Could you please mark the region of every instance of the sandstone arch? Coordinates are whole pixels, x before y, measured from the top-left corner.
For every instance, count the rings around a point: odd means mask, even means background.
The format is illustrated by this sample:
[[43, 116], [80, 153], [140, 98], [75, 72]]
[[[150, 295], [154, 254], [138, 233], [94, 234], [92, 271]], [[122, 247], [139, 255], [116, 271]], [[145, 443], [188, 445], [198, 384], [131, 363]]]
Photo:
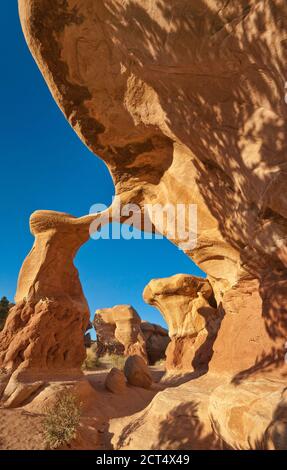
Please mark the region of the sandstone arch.
[[[215, 409], [231, 386], [236, 401], [240, 393], [249, 395], [249, 410], [253, 405], [252, 385], [246, 379], [276, 380], [276, 402], [280, 397], [285, 370], [286, 310], [287, 277], [286, 272], [286, 124], [287, 110], [285, 101], [286, 25], [286, 6], [284, 0], [258, 2], [254, 0], [229, 1], [214, 0], [147, 2], [141, 0], [127, 1], [19, 0], [21, 21], [27, 42], [43, 74], [54, 97], [71, 125], [89, 148], [104, 159], [113, 174], [117, 193], [126, 201], [140, 203], [196, 203], [199, 211], [198, 242], [194, 251], [186, 253], [207, 273], [218, 304], [222, 304], [225, 314], [215, 344], [209, 372], [228, 376], [230, 383], [217, 399]], [[242, 445], [246, 446], [254, 421], [242, 430]], [[223, 434], [228, 435], [229, 412], [222, 412]], [[243, 406], [236, 416], [240, 420], [244, 411]], [[266, 426], [274, 400], [267, 411]], [[261, 402], [267, 400], [263, 392]]]
[[[82, 2], [76, 1], [19, 0], [20, 15], [25, 37], [54, 97], [75, 131], [91, 150], [105, 160], [112, 173], [117, 193], [125, 203], [194, 203], [198, 205], [198, 235], [196, 248], [187, 254], [208, 274], [218, 305], [221, 301], [226, 313], [215, 346], [214, 360], [234, 374], [253, 367], [259, 357], [264, 362], [267, 355], [274, 373], [278, 375], [284, 366], [283, 353], [286, 334], [286, 306], [281, 293], [286, 290], [286, 224], [283, 191], [286, 173], [284, 164], [286, 121], [286, 106], [284, 102], [284, 66], [286, 62], [284, 1], [259, 3], [254, 0], [225, 3], [219, 0], [147, 2], [139, 0], [131, 2], [117, 1]], [[241, 303], [247, 305], [251, 298], [253, 313], [237, 347], [232, 346], [238, 327], [247, 324], [247, 318], [233, 315], [235, 297], [247, 299]], [[231, 351], [221, 348], [227, 335], [230, 339], [233, 361], [229, 360]], [[279, 282], [281, 294], [269, 294]], [[254, 342], [252, 326], [259, 331]], [[241, 306], [236, 304], [235, 310], [240, 312]], [[233, 328], [234, 320], [238, 320], [237, 328]], [[268, 68], [263, 60], [268, 56]], [[253, 41], [257, 34], [261, 39]]]

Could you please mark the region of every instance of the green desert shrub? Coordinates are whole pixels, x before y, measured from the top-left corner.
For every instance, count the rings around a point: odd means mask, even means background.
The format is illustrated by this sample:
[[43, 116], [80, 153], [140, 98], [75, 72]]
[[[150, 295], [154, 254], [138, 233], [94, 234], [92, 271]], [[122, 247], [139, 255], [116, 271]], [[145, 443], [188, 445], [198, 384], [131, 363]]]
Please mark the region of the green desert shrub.
[[46, 411], [46, 415], [43, 422], [45, 445], [52, 450], [68, 444], [76, 437], [78, 426], [79, 428], [81, 413], [81, 405], [77, 403], [77, 398], [72, 393], [67, 390], [58, 394], [54, 405]]

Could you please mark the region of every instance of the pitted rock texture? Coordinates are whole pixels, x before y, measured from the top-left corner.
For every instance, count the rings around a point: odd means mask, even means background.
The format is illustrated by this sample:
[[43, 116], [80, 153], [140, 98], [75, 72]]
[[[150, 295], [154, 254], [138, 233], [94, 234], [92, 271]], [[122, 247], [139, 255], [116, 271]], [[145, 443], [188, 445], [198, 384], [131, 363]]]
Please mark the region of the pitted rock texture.
[[168, 278], [152, 280], [146, 287], [142, 296], [146, 302], [158, 308], [164, 317], [168, 326], [171, 340], [166, 352], [167, 359], [166, 364], [167, 369], [174, 369], [194, 371], [206, 371], [213, 352], [212, 347], [216, 337], [217, 332], [219, 328], [221, 319], [220, 311], [216, 309], [216, 304], [211, 286], [208, 280], [189, 275], [179, 274]]
[[93, 324], [95, 329], [97, 337], [96, 344], [96, 351], [98, 358], [108, 354], [124, 355], [125, 351], [125, 347], [115, 336], [116, 324], [114, 320], [113, 315], [112, 309], [98, 309], [94, 317]]
[[[138, 314], [132, 306], [128, 305], [118, 305], [111, 308], [101, 309], [97, 310], [94, 320], [94, 324], [96, 331], [99, 345], [97, 349], [104, 352], [120, 354], [122, 353], [127, 356], [132, 355], [138, 355], [142, 357], [147, 361], [145, 342], [141, 329], [141, 320]], [[122, 349], [120, 345], [122, 345], [124, 349]]]

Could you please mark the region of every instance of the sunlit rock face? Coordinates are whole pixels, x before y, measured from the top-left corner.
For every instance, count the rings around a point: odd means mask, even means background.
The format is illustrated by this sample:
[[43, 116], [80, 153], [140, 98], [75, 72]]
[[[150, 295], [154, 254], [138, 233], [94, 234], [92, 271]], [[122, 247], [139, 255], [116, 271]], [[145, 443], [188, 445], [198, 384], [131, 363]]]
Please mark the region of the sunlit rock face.
[[[257, 429], [252, 411], [258, 394], [254, 387], [255, 379], [262, 392], [262, 403], [269, 403], [268, 384], [287, 374], [284, 360], [286, 336], [287, 261], [286, 246], [287, 223], [286, 182], [286, 128], [287, 106], [284, 100], [287, 56], [287, 20], [285, 0], [230, 0], [160, 0], [153, 2], [142, 0], [19, 0], [21, 22], [28, 45], [58, 105], [83, 142], [106, 162], [113, 176], [117, 192], [123, 202], [138, 203], [142, 209], [145, 203], [196, 204], [198, 213], [197, 247], [184, 246], [176, 233], [172, 238], [206, 273], [222, 316], [209, 365], [210, 382], [207, 397], [203, 399], [200, 391], [197, 398], [209, 423], [210, 409], [214, 414], [213, 428], [227, 441], [248, 445], [250, 435]], [[276, 406], [280, 398], [272, 393], [273, 401], [261, 423], [262, 433], [270, 420], [269, 437], [275, 434], [284, 421]], [[209, 396], [215, 387], [213, 380], [227, 376], [228, 385], [210, 402]], [[238, 398], [242, 389], [244, 403], [246, 395], [245, 386], [248, 390], [247, 408], [253, 419], [245, 421], [246, 406], [237, 407]], [[233, 416], [223, 403], [232, 386]], [[181, 401], [177, 391], [167, 391], [168, 400]], [[188, 412], [190, 414], [190, 387], [187, 387]], [[160, 231], [167, 235], [168, 227], [163, 225]], [[151, 213], [152, 223], [157, 223]], [[230, 436], [234, 430], [236, 438]]]
[[154, 364], [160, 360], [165, 360], [165, 352], [170, 340], [168, 335], [168, 331], [160, 326], [146, 321], [142, 321], [134, 308], [129, 305], [119, 305], [111, 308], [99, 309], [96, 312], [93, 323], [97, 336], [96, 347], [98, 357], [108, 354], [125, 355], [129, 356], [134, 354], [142, 356], [150, 364]]
[[77, 271], [73, 263], [76, 252], [89, 236], [89, 226], [84, 219], [78, 219], [66, 214], [50, 211], [38, 211], [31, 216], [30, 223], [31, 232], [35, 237], [34, 246], [23, 264], [19, 277], [15, 305], [10, 312], [3, 330], [0, 335], [0, 367], [4, 372], [0, 381], [0, 390], [3, 394], [2, 399], [8, 404], [16, 406], [21, 403], [53, 377], [58, 376], [80, 377], [82, 364], [85, 357], [84, 334], [89, 323], [89, 309], [81, 287]]
[[[198, 209], [198, 235], [196, 248], [185, 251], [206, 272], [213, 287], [217, 303], [227, 306], [223, 322], [225, 338], [219, 333], [214, 347], [219, 350], [228, 335], [231, 348], [234, 343], [232, 326], [234, 315], [241, 325], [241, 312], [231, 313], [223, 297], [239, 292], [245, 306], [250, 300], [249, 290], [256, 288], [257, 299], [248, 318], [249, 334], [242, 338], [235, 362], [225, 361], [226, 367], [231, 372], [240, 372], [242, 358], [245, 368], [253, 366], [257, 358], [262, 359], [274, 352], [269, 369], [276, 365], [275, 355], [279, 360], [278, 373], [282, 369], [284, 344], [286, 336], [286, 214], [286, 124], [287, 106], [284, 100], [286, 52], [286, 5], [284, 0], [260, 2], [254, 0], [226, 1], [220, 0], [179, 0], [151, 2], [140, 0], [79, 1], [19, 0], [20, 14], [25, 37], [54, 97], [68, 120], [85, 144], [106, 162], [114, 178], [117, 193], [125, 201], [143, 203], [194, 203]], [[253, 337], [255, 347], [246, 360], [244, 353]], [[262, 325], [258, 334], [251, 332], [261, 321]], [[280, 284], [280, 292], [272, 290]], [[242, 323], [248, 321], [243, 314]], [[174, 243], [180, 243], [175, 235]]]
[[97, 356], [101, 357], [107, 354], [123, 355], [125, 351], [125, 346], [120, 341], [116, 339], [115, 335], [116, 325], [114, 320], [113, 315], [112, 309], [98, 309], [94, 317], [93, 324], [97, 337], [96, 342], [96, 346]]
[[189, 275], [179, 274], [168, 278], [152, 280], [146, 287], [142, 296], [146, 302], [158, 308], [164, 317], [167, 323], [171, 340], [166, 352], [167, 359], [166, 366], [168, 370], [193, 371], [200, 373], [206, 372], [213, 352], [212, 347], [221, 322], [221, 311], [216, 309], [216, 304], [211, 286], [208, 280]]

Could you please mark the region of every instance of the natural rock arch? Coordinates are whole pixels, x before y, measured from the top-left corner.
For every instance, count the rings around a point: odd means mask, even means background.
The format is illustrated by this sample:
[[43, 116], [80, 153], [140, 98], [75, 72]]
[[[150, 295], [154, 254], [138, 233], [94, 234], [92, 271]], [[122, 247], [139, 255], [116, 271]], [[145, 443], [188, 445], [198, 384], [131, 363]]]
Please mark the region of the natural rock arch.
[[[284, 343], [287, 335], [285, 293], [287, 287], [285, 242], [287, 230], [284, 191], [286, 176], [284, 158], [287, 108], [284, 99], [284, 66], [286, 62], [284, 1], [258, 3], [254, 0], [225, 3], [219, 0], [147, 2], [139, 0], [131, 2], [75, 1], [19, 0], [20, 15], [25, 37], [55, 99], [70, 123], [83, 141], [107, 163], [115, 182], [116, 194], [121, 196], [122, 202], [145, 203], [198, 204], [198, 232], [196, 249], [186, 253], [208, 274], [218, 304], [222, 303], [225, 315], [215, 346], [214, 360], [219, 357], [218, 366], [232, 373], [239, 373], [268, 358], [269, 367], [277, 376], [284, 366]], [[243, 308], [252, 299], [253, 314], [247, 318]], [[243, 327], [240, 343], [235, 347], [238, 329]], [[230, 343], [228, 348], [220, 348], [227, 338]], [[263, 58], [268, 56], [268, 69]], [[257, 34], [261, 39], [253, 41]]]
[[[124, 202], [136, 202], [142, 207], [145, 203], [198, 204], [198, 235], [196, 248], [187, 254], [207, 273], [218, 305], [222, 305], [224, 317], [215, 342], [210, 372], [227, 375], [234, 387], [249, 378], [265, 374], [268, 379], [280, 380], [286, 369], [284, 358], [287, 330], [286, 319], [287, 267], [286, 248], [286, 132], [287, 110], [285, 101], [286, 27], [286, 0], [268, 1], [245, 0], [226, 2], [219, 0], [167, 0], [163, 2], [127, 1], [19, 0], [21, 21], [26, 39], [55, 99], [68, 120], [85, 144], [107, 162], [114, 179], [117, 193]], [[226, 413], [223, 434], [228, 428], [228, 413]], [[246, 445], [249, 432], [245, 429], [243, 433]]]

